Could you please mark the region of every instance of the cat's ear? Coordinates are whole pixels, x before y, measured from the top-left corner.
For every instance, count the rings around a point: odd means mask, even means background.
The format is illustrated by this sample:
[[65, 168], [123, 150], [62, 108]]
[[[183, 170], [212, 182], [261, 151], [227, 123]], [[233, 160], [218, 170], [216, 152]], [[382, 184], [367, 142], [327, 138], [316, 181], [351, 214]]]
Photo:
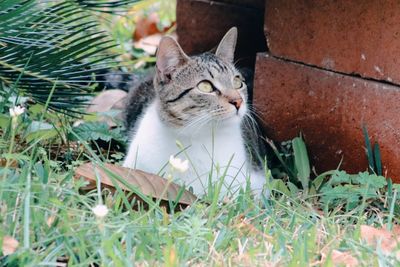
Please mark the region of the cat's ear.
[[237, 29], [236, 27], [232, 27], [225, 35], [220, 42], [216, 51], [216, 56], [228, 62], [232, 63], [234, 59], [234, 55], [237, 39]]
[[161, 39], [156, 55], [156, 63], [157, 71], [162, 79], [166, 78], [170, 79], [170, 75], [174, 72], [174, 70], [186, 63], [190, 58], [184, 53], [182, 49], [177, 42], [171, 36], [166, 36]]

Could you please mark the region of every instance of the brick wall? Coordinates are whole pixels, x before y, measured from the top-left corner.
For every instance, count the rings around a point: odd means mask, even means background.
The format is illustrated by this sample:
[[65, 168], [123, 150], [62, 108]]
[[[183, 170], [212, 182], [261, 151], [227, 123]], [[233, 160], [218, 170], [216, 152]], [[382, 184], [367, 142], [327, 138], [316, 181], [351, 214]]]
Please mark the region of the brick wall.
[[337, 72], [349, 74], [356, 74], [363, 77], [400, 84], [400, 73], [399, 69], [400, 57], [400, 1], [394, 0], [387, 0], [383, 1], [347, 0], [334, 1], [326, 0], [267, 0], [265, 14], [265, 33], [271, 53], [275, 56], [286, 58]]
[[177, 32], [179, 41], [184, 51], [190, 54], [194, 54], [210, 50], [216, 47], [224, 35], [230, 28], [234, 26], [238, 27], [238, 32], [239, 36], [235, 58], [239, 66], [248, 67], [253, 68], [257, 52], [266, 51], [266, 43], [263, 30], [264, 18], [264, 0], [250, 0], [246, 1], [240, 0], [221, 0], [217, 1], [197, 0], [177, 0]]
[[[398, 64], [400, 57], [400, 2], [392, 0], [385, 1], [341, 0], [337, 1], [321, 0], [269, 0], [265, 1], [251, 0], [222, 0], [218, 1], [198, 0], [178, 0], [177, 18], [179, 39], [185, 49], [191, 52], [200, 52], [212, 48], [231, 26], [239, 26], [239, 49], [236, 58], [244, 58], [243, 65], [252, 66], [257, 52], [268, 51], [257, 55], [254, 94], [254, 102], [267, 125], [266, 131], [269, 137], [278, 142], [290, 139], [302, 132], [308, 146], [312, 163], [319, 172], [338, 167], [352, 172], [365, 171], [367, 167], [362, 129], [365, 124], [373, 142], [378, 142], [381, 149], [384, 171], [396, 181], [400, 182], [400, 86], [400, 68]], [[260, 37], [261, 30], [266, 36]]]

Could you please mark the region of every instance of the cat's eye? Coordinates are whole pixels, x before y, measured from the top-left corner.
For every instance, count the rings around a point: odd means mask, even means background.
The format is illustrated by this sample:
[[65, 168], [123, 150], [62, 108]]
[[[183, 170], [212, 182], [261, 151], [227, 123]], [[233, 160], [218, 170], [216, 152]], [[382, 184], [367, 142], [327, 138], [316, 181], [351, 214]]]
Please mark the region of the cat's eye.
[[233, 83], [234, 89], [241, 89], [243, 87], [243, 83], [242, 79], [238, 76], [237, 75], [234, 79]]
[[214, 91], [214, 89], [211, 83], [207, 81], [204, 81], [200, 82], [197, 86], [199, 90], [205, 93], [210, 93]]

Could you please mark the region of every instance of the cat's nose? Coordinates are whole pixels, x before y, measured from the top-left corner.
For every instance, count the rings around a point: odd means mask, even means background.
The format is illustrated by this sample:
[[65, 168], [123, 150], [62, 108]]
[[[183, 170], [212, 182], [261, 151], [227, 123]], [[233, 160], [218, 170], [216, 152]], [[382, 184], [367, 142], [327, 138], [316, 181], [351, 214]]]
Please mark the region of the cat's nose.
[[230, 104], [234, 105], [237, 110], [239, 110], [241, 105], [243, 101], [241, 98], [237, 98], [239, 99], [234, 99], [229, 101]]

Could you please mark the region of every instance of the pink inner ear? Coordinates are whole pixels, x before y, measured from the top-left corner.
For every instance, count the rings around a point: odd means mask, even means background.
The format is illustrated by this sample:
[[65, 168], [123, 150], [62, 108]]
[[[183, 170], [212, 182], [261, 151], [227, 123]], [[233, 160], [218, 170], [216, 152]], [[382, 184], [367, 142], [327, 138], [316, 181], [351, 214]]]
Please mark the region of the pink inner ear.
[[182, 50], [177, 42], [173, 38], [169, 37], [164, 37], [161, 41], [157, 53], [157, 60], [156, 64], [158, 70], [162, 76], [170, 74], [177, 68], [182, 65], [186, 62], [188, 58]]
[[157, 83], [160, 82], [164, 84], [168, 83], [171, 79], [171, 74], [167, 72], [166, 74], [164, 71], [164, 73], [160, 71], [160, 70], [157, 65], [156, 63], [156, 73]]
[[234, 59], [234, 55], [237, 39], [237, 29], [238, 28], [234, 27], [228, 31], [222, 39], [218, 47], [216, 52], [216, 56], [220, 57], [222, 59], [232, 63]]

